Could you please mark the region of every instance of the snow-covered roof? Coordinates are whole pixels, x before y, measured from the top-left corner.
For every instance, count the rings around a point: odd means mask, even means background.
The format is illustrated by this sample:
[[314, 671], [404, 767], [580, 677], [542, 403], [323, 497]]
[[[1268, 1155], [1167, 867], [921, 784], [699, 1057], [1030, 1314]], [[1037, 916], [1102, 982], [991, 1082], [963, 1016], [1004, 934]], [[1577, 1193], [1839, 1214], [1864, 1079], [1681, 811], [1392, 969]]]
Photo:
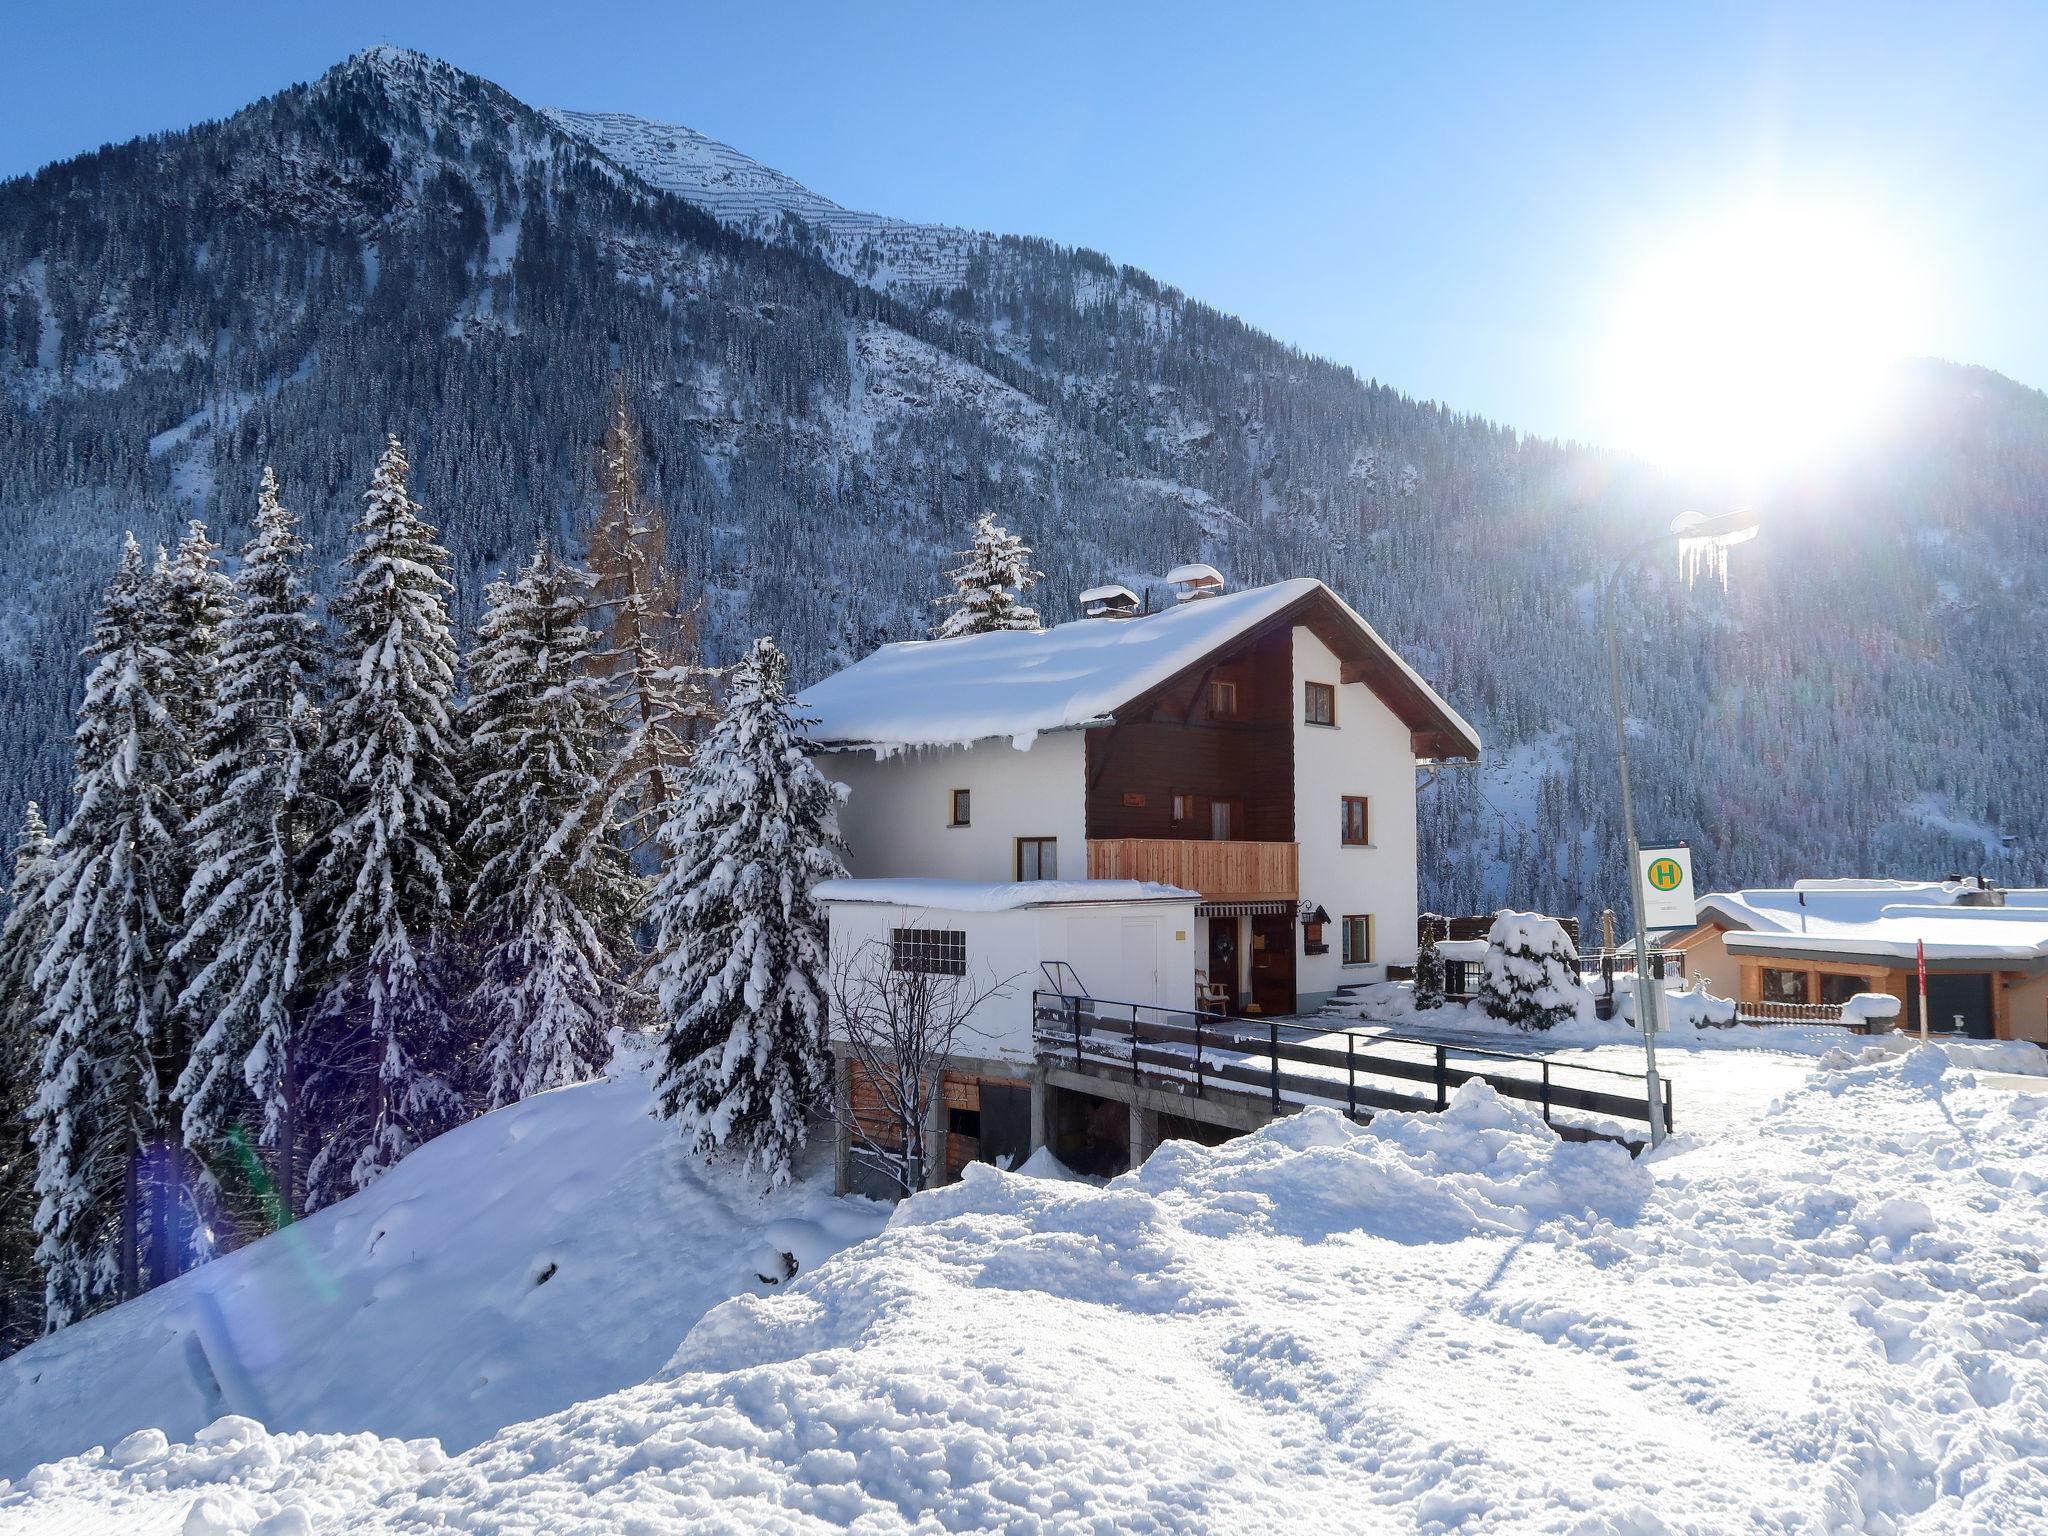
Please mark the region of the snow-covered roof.
[[1014, 631], [889, 645], [805, 691], [799, 703], [813, 719], [805, 734], [816, 745], [892, 750], [899, 747], [957, 745], [1003, 736], [1026, 750], [1039, 733], [1108, 722], [1120, 707], [1142, 698], [1270, 620], [1313, 616], [1373, 666], [1374, 687], [1413, 731], [1435, 732], [1447, 745], [1435, 755], [1478, 755], [1478, 735], [1354, 612], [1318, 580], [1296, 579], [1248, 589], [1126, 620], [1082, 619], [1041, 631]]
[[1983, 961], [2019, 969], [2048, 968], [2048, 889], [2005, 890], [2003, 906], [1976, 905], [1963, 899], [1976, 888], [1967, 882], [1830, 879], [1801, 881], [1789, 888], [1706, 894], [1696, 904], [1697, 919], [1729, 928], [1724, 943], [1734, 953], [1913, 963], [1922, 942], [1929, 962]]
[[1211, 565], [1197, 562], [1180, 565], [1167, 572], [1165, 580], [1168, 584], [1179, 585], [1206, 583], [1222, 584], [1224, 579], [1219, 571]]
[[1114, 601], [1120, 601], [1135, 605], [1138, 601], [1137, 594], [1128, 586], [1113, 583], [1090, 587], [1079, 594], [1077, 600], [1084, 605]]
[[989, 913], [1052, 905], [1152, 902], [1194, 903], [1201, 899], [1199, 893], [1165, 883], [1118, 879], [990, 883], [930, 878], [899, 878], [891, 879], [845, 879], [822, 882], [813, 888], [813, 898], [826, 903], [876, 904], [939, 911]]

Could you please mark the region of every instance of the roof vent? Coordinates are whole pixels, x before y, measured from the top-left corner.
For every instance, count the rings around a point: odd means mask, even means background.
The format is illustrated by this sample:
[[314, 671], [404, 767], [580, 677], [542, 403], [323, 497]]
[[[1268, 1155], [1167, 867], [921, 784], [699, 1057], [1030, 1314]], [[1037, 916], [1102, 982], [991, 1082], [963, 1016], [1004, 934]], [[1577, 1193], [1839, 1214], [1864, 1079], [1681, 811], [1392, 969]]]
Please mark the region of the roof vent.
[[1091, 618], [1126, 618], [1136, 616], [1139, 611], [1139, 598], [1128, 586], [1113, 583], [1092, 587], [1080, 593], [1078, 598], [1085, 616]]
[[1166, 581], [1175, 587], [1177, 601], [1183, 602], [1220, 595], [1224, 587], [1224, 577], [1212, 566], [1200, 563], [1190, 563], [1178, 566], [1166, 574]]

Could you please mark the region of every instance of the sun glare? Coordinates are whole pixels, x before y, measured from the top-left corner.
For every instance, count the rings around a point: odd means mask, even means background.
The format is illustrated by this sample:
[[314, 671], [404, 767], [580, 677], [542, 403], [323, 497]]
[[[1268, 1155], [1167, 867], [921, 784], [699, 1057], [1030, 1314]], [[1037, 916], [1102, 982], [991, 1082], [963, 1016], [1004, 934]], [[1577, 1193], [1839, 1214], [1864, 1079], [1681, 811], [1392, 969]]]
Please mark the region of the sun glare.
[[1668, 467], [1726, 482], [1736, 493], [1753, 495], [1843, 446], [1875, 421], [1883, 402], [1890, 363], [1910, 350], [1916, 284], [1897, 242], [1869, 223], [1837, 210], [1762, 202], [1706, 222], [1647, 252], [1618, 294], [1613, 328], [1601, 362], [1609, 441]]

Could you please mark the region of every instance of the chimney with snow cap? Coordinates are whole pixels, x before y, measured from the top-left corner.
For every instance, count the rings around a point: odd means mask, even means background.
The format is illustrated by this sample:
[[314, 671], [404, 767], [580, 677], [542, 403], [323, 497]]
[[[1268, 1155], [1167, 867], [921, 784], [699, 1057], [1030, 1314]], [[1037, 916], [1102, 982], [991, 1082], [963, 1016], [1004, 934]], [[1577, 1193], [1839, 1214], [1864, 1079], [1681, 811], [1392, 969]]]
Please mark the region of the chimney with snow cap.
[[1089, 588], [1081, 593], [1078, 599], [1087, 618], [1130, 618], [1139, 613], [1139, 600], [1135, 592], [1123, 584], [1110, 583]]
[[1176, 567], [1167, 573], [1166, 581], [1176, 589], [1176, 600], [1181, 603], [1219, 595], [1224, 589], [1224, 577], [1212, 566], [1201, 563], [1188, 563]]

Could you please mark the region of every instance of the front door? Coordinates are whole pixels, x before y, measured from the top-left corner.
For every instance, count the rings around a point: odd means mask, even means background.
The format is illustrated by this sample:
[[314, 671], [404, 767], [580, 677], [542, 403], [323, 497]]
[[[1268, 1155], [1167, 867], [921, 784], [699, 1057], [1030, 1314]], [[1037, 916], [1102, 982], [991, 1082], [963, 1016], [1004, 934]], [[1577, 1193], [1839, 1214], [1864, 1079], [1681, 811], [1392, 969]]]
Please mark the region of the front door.
[[1278, 914], [1252, 918], [1253, 946], [1251, 959], [1253, 999], [1263, 1015], [1288, 1015], [1295, 1011], [1296, 954], [1295, 949], [1296, 918], [1291, 914]]
[[1121, 923], [1122, 969], [1125, 990], [1121, 995], [1129, 1001], [1157, 1005], [1160, 1000], [1158, 965], [1159, 925], [1158, 920], [1125, 918]]

